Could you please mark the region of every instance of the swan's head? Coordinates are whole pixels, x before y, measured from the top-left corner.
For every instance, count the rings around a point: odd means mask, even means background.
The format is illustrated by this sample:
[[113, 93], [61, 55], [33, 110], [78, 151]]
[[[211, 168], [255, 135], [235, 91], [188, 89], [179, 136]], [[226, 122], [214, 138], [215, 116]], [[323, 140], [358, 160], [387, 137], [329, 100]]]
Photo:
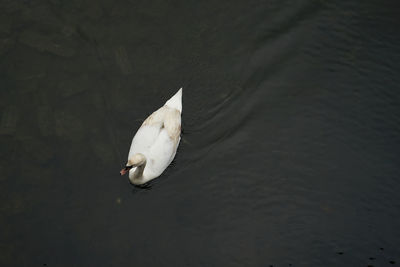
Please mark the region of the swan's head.
[[138, 153], [129, 158], [125, 168], [120, 171], [120, 174], [123, 175], [128, 172], [131, 168], [140, 166], [144, 164], [145, 164], [146, 160], [145, 156], [143, 154], [139, 153]]
[[126, 166], [136, 167], [144, 164], [146, 160], [145, 156], [143, 154], [139, 153], [138, 153], [129, 158]]

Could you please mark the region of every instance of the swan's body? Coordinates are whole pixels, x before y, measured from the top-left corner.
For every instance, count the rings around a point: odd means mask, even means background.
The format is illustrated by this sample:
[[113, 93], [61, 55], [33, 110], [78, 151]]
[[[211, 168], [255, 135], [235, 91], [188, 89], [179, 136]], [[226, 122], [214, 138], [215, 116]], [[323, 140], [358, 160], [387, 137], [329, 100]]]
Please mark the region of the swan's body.
[[131, 182], [136, 185], [143, 184], [161, 175], [163, 171], [167, 168], [174, 158], [180, 141], [181, 125], [182, 99], [182, 87], [173, 97], [166, 102], [164, 106], [160, 108], [149, 116], [143, 123], [133, 138], [128, 157], [128, 162], [125, 169], [121, 170], [121, 175], [125, 174], [129, 169], [129, 178]]

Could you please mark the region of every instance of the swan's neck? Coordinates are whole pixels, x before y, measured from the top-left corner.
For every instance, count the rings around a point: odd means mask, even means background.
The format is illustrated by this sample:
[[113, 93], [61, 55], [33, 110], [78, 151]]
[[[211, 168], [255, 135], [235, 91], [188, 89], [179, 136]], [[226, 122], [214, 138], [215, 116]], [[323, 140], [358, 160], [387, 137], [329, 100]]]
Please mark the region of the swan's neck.
[[133, 173], [129, 175], [129, 177], [132, 181], [137, 179], [141, 179], [143, 177], [143, 173], [146, 165], [146, 158], [143, 163], [141, 165], [137, 166]]

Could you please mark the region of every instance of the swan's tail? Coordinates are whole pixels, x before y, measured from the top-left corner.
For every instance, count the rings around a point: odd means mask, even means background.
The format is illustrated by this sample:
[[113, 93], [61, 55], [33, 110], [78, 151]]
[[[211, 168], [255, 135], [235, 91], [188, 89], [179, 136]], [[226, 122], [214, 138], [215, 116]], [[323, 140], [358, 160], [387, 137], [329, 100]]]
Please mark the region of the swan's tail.
[[182, 113], [182, 88], [180, 88], [178, 92], [165, 103], [166, 106], [177, 109], [178, 110]]

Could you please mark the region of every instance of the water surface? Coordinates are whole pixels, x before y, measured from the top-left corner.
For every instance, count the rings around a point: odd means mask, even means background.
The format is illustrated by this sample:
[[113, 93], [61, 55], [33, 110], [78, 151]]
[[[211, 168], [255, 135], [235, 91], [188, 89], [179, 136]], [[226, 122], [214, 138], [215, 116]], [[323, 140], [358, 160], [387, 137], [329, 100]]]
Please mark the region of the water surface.
[[[400, 127], [399, 92], [400, 46], [398, 13], [394, 2], [316, 1], [100, 1], [4, 1], [0, 2], [0, 164], [0, 262], [2, 266], [378, 266], [391, 266], [400, 262], [400, 213], [399, 176]], [[131, 139], [143, 120], [166, 101], [183, 85], [183, 136], [176, 158], [171, 167], [146, 190], [133, 187], [118, 172], [126, 160]]]

